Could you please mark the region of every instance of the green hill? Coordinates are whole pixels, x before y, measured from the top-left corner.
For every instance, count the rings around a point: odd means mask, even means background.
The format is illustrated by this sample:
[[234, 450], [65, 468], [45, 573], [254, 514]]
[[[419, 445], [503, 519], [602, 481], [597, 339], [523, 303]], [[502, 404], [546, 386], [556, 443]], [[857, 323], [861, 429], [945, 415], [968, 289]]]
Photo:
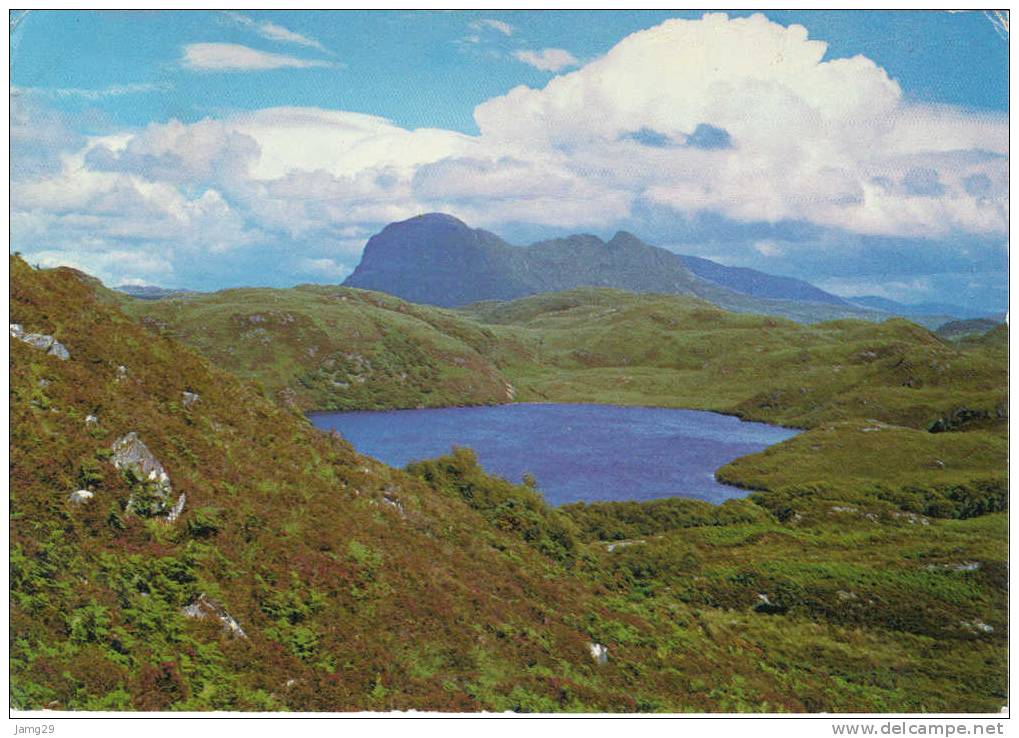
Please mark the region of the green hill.
[[490, 330], [441, 309], [414, 305], [381, 293], [338, 287], [303, 286], [290, 289], [239, 289], [151, 301], [133, 300], [124, 304], [125, 311], [140, 318], [148, 327], [189, 344], [219, 366], [242, 378], [256, 380], [277, 400], [300, 409], [365, 409], [495, 403], [509, 400], [507, 384], [485, 355], [494, 338]]
[[[10, 383], [11, 697], [16, 708], [206, 710], [828, 711], [997, 711], [1006, 701], [1006, 562], [1003, 418], [954, 414], [942, 434], [917, 427], [959, 406], [994, 409], [1004, 387], [1000, 344], [959, 351], [908, 323], [812, 326], [724, 313], [697, 302], [588, 291], [453, 314], [358, 291], [323, 288], [242, 291], [125, 305], [149, 330], [71, 269], [37, 271], [12, 258]], [[289, 405], [316, 406], [320, 385], [297, 379], [324, 366], [303, 361], [311, 346], [363, 356], [342, 371], [364, 377], [362, 401], [388, 406], [460, 389], [456, 357], [489, 367], [494, 402], [507, 379], [526, 397], [633, 402], [679, 393], [676, 400], [814, 427], [779, 447], [796, 459], [810, 454], [812, 434], [831, 433], [824, 442], [889, 435], [942, 461], [920, 474], [889, 475], [870, 457], [855, 467], [799, 462], [804, 480], [769, 455], [738, 478], [765, 490], [718, 507], [683, 499], [549, 508], [535, 491], [484, 475], [467, 449], [399, 471], [357, 454], [342, 439], [317, 432]], [[853, 379], [821, 383], [832, 371], [811, 373], [806, 395], [777, 367], [804, 352], [803, 366], [836, 360]], [[418, 351], [428, 352], [440, 370], [420, 384], [396, 381]], [[872, 390], [885, 404], [862, 420], [852, 415]], [[278, 341], [283, 359], [264, 370], [259, 363]], [[754, 372], [725, 362], [733, 357], [760, 357]], [[259, 386], [228, 371], [257, 380], [284, 403], [271, 402]], [[604, 664], [591, 656], [593, 643], [608, 648]], [[755, 381], [780, 394], [768, 405]], [[68, 352], [46, 353], [48, 335]], [[338, 388], [322, 390], [325, 401], [339, 403]]]

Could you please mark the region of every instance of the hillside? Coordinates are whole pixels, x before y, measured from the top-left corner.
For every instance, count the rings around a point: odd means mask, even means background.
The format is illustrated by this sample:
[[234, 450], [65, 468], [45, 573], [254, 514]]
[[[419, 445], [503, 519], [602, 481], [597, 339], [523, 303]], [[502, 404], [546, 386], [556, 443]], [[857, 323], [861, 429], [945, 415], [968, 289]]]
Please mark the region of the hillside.
[[802, 281], [768, 275], [752, 270], [731, 269], [696, 257], [683, 257], [643, 242], [631, 234], [621, 231], [608, 241], [586, 234], [539, 242], [525, 247], [513, 246], [491, 232], [472, 228], [449, 214], [431, 213], [388, 225], [366, 243], [361, 261], [343, 285], [388, 293], [412, 302], [451, 307], [482, 301], [504, 301], [540, 293], [564, 291], [584, 287], [611, 287], [639, 293], [681, 294], [701, 298], [727, 310], [775, 315], [805, 322], [851, 317], [870, 319], [884, 318], [882, 313], [849, 304]]
[[277, 400], [300, 409], [361, 409], [496, 403], [512, 398], [506, 382], [484, 354], [494, 338], [488, 329], [439, 309], [413, 305], [387, 295], [349, 288], [306, 286], [289, 289], [240, 289], [154, 301], [130, 301], [123, 308], [151, 328], [191, 345], [215, 364], [242, 378], [256, 380]]
[[497, 352], [493, 358], [524, 400], [597, 401], [705, 409], [737, 414], [744, 418], [807, 428], [826, 422], [858, 417], [923, 428], [961, 405], [996, 416], [1005, 409], [1006, 365], [1003, 342], [965, 351], [905, 320], [892, 319], [880, 324], [847, 320], [805, 325], [766, 316], [733, 314], [697, 300], [678, 296], [630, 294], [618, 291], [585, 289], [500, 303], [478, 304], [459, 311], [489, 326], [498, 338], [513, 339], [515, 348]]
[[[398, 472], [362, 456], [170, 338], [146, 330], [95, 296], [94, 286], [71, 270], [37, 271], [12, 258], [10, 318], [22, 328], [11, 338], [11, 686], [14, 706], [52, 709], [241, 710], [800, 711], [996, 711], [1005, 702], [1005, 521], [995, 489], [970, 490], [976, 504], [923, 508], [906, 488], [887, 500], [839, 488], [802, 490], [795, 499], [763, 495], [717, 507], [686, 500], [549, 509], [531, 489], [486, 477], [466, 450]], [[605, 645], [605, 658], [592, 658], [592, 644]], [[40, 349], [56, 340], [67, 354]], [[52, 338], [27, 343], [29, 332]]]

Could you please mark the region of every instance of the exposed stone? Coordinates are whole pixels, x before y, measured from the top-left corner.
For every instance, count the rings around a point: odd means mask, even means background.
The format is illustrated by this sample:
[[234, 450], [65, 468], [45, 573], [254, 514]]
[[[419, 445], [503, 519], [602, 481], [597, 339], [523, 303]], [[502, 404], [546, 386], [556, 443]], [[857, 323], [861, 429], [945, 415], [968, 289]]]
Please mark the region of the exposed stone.
[[186, 495], [182, 493], [173, 507], [164, 518], [169, 522], [175, 522], [179, 517], [183, 511], [186, 500]]
[[974, 619], [972, 622], [968, 621], [961, 621], [960, 626], [964, 629], [971, 632], [978, 632], [988, 634], [994, 631], [994, 627], [986, 623], [979, 619]]
[[88, 414], [85, 418], [85, 426], [92, 426], [98, 424], [98, 418], [93, 414]]
[[185, 616], [198, 619], [216, 618], [222, 623], [224, 628], [235, 638], [247, 638], [246, 634], [237, 621], [217, 602], [208, 597], [204, 592], [193, 602], [182, 609]]
[[58, 359], [66, 361], [71, 357], [67, 349], [58, 341], [54, 340], [47, 353], [50, 355], [56, 356]]
[[85, 489], [81, 489], [75, 491], [70, 494], [69, 499], [72, 502], [78, 504], [84, 504], [93, 499], [94, 495], [92, 491]]
[[182, 391], [182, 402], [184, 407], [188, 408], [201, 399], [199, 394], [193, 392], [187, 391]]
[[116, 369], [116, 381], [119, 382], [127, 377], [127, 369], [124, 365], [119, 365]]
[[71, 357], [67, 349], [51, 335], [36, 333], [25, 334], [23, 328], [20, 324], [10, 323], [10, 336], [19, 340], [35, 348], [43, 351], [62, 360], [66, 360]]
[[394, 508], [398, 512], [401, 517], [405, 517], [405, 511], [403, 506], [398, 497], [393, 493], [387, 490], [383, 495], [382, 499], [384, 503]]
[[589, 644], [589, 649], [592, 657], [597, 664], [602, 665], [608, 663], [608, 648], [600, 643], [593, 642]]
[[48, 351], [53, 344], [54, 340], [53, 336], [36, 333], [30, 333], [22, 336], [20, 340], [35, 348], [45, 351]]
[[609, 552], [635, 545], [644, 544], [645, 540], [625, 540], [614, 542], [607, 544], [606, 549]]
[[786, 612], [788, 608], [777, 603], [773, 603], [765, 593], [758, 593], [758, 603], [753, 606], [753, 611], [764, 614], [782, 614]]
[[130, 432], [115, 441], [111, 448], [113, 454], [111, 460], [115, 467], [125, 473], [132, 483], [132, 493], [128, 505], [128, 510], [147, 517], [154, 516], [164, 516], [168, 522], [173, 522], [179, 515], [185, 501], [182, 494], [173, 507], [169, 509], [169, 503], [172, 493], [172, 487], [165, 469], [135, 432]]

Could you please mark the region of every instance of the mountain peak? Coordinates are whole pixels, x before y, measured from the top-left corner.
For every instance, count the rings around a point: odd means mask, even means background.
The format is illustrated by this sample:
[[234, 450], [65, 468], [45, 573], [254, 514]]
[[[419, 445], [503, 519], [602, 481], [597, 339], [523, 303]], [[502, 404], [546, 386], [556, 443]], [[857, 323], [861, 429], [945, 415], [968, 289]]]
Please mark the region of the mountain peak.
[[609, 240], [608, 245], [611, 246], [621, 246], [642, 245], [645, 243], [628, 231], [620, 230]]
[[471, 230], [469, 226], [461, 220], [449, 214], [440, 212], [431, 212], [418, 215], [408, 219], [390, 224], [387, 228], [413, 226], [438, 226], [453, 227], [459, 229]]

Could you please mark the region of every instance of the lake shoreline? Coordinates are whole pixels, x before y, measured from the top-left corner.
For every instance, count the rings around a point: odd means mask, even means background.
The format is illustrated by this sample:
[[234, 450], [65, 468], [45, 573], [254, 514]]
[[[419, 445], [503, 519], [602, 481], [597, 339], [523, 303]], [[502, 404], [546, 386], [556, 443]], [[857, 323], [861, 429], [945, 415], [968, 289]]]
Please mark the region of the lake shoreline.
[[718, 480], [717, 470], [736, 459], [759, 451], [798, 435], [799, 430], [744, 419], [735, 415], [695, 409], [591, 403], [514, 402], [487, 405], [307, 413], [308, 420], [320, 430], [339, 432], [357, 451], [396, 468], [447, 454], [456, 446], [474, 449], [487, 473], [517, 484], [526, 474], [537, 478], [537, 488], [551, 507], [575, 503], [642, 501], [675, 498], [697, 499], [713, 504], [747, 496], [749, 490]]

